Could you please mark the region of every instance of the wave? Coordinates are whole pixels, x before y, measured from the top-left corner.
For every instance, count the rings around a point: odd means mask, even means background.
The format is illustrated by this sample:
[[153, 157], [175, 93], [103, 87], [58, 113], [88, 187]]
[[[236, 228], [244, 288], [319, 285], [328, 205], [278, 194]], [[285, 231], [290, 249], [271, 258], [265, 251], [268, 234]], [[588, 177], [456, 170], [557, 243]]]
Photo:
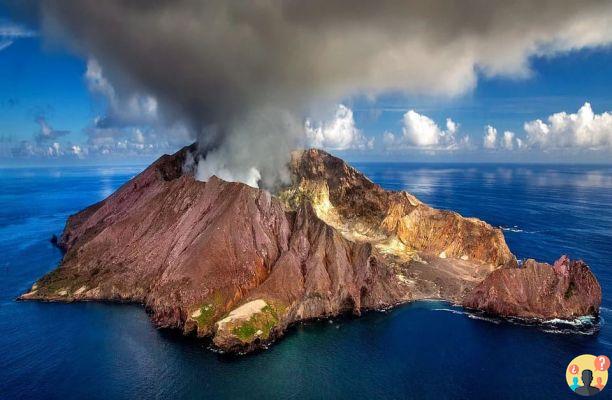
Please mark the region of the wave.
[[511, 227], [503, 226], [499, 226], [499, 228], [506, 232], [519, 233], [524, 233], [531, 234], [540, 232], [542, 231], [526, 231], [520, 228], [516, 225], [515, 225]]
[[580, 335], [586, 335], [588, 336], [593, 335], [599, 331], [599, 326], [586, 329], [577, 329], [565, 328], [567, 329], [559, 328], [541, 328], [542, 332], [554, 334], [573, 335], [577, 334]]
[[516, 233], [524, 233], [524, 230], [521, 229], [516, 226], [510, 227], [500, 226], [499, 228], [503, 230], [504, 231]]
[[469, 314], [465, 311], [457, 310], [442, 308], [436, 308], [431, 310], [436, 311], [444, 311], [454, 313], [452, 314], [464, 315]]
[[493, 317], [489, 317], [472, 313], [467, 313], [468, 318], [490, 322], [496, 324], [500, 324], [501, 320], [497, 318]]
[[569, 320], [560, 319], [556, 318], [548, 320], [532, 320], [508, 317], [507, 318], [492, 316], [485, 313], [465, 310], [446, 308], [436, 308], [432, 311], [442, 311], [465, 316], [471, 319], [489, 322], [498, 325], [504, 322], [516, 325], [535, 328], [547, 333], [560, 334], [569, 334], [592, 335], [598, 332], [604, 323], [603, 317], [584, 316]]
[[543, 321], [542, 324], [550, 324], [555, 325], [559, 324], [561, 325], [582, 326], [592, 324], [595, 322], [596, 318], [592, 316], [582, 316], [584, 317], [579, 317], [572, 320], [567, 320], [556, 318], [548, 320]]
[[443, 308], [437, 308], [432, 311], [443, 311], [448, 312], [459, 315], [464, 315], [472, 319], [485, 321], [490, 322], [496, 324], [498, 324], [502, 321], [494, 317], [489, 317], [482, 314], [471, 312], [464, 310], [459, 310]]
[[529, 326], [535, 326], [542, 331], [546, 333], [559, 334], [569, 334], [592, 335], [599, 331], [604, 322], [603, 317], [583, 316], [570, 320], [556, 318], [542, 321], [532, 320], [511, 319], [510, 322], [518, 325]]

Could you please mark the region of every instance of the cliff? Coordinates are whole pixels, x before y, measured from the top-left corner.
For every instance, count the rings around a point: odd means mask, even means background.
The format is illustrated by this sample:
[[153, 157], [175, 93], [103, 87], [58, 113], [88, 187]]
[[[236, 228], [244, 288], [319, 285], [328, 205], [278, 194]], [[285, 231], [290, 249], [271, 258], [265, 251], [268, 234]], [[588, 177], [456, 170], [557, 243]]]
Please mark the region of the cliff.
[[465, 307], [479, 309], [495, 315], [504, 316], [518, 316], [526, 318], [549, 319], [553, 318], [570, 319], [586, 315], [594, 315], [598, 313], [602, 293], [598, 282], [586, 264], [579, 260], [571, 260], [564, 255], [552, 265], [544, 263], [539, 263], [532, 259], [526, 260], [521, 268], [501, 269], [494, 271], [469, 294], [462, 302]]
[[[212, 337], [215, 346], [227, 351], [250, 351], [275, 340], [293, 322], [393, 306], [404, 302], [426, 298], [442, 299], [503, 315], [534, 317], [567, 316], [582, 312], [597, 314], [602, 292], [587, 266], [571, 267], [569, 280], [539, 291], [540, 283], [549, 285], [548, 273], [528, 273], [530, 262], [520, 270], [500, 231], [480, 220], [429, 207], [408, 193], [385, 191], [343, 161], [317, 149], [293, 153], [291, 164], [292, 182], [275, 194], [213, 177], [207, 182], [199, 182], [183, 168], [188, 153], [196, 151], [194, 144], [171, 156], [166, 154], [103, 201], [70, 217], [57, 244], [67, 252], [58, 268], [37, 281], [21, 299], [55, 301], [106, 300], [143, 303], [157, 326], [181, 329], [185, 334]], [[512, 306], [514, 290], [522, 290], [528, 298], [538, 298], [537, 303], [521, 303], [521, 307]], [[560, 301], [559, 293], [568, 293], [572, 293], [568, 301]]]

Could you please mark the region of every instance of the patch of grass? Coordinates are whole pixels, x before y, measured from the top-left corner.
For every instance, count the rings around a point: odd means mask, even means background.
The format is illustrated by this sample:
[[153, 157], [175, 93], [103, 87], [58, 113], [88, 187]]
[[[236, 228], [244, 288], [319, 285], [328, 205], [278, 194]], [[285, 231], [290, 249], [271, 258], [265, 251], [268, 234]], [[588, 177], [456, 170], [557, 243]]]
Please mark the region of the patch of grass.
[[81, 275], [72, 274], [59, 268], [49, 273], [36, 282], [39, 292], [50, 294], [54, 294], [61, 290], [65, 289], [69, 293], [73, 292], [73, 288], [79, 288], [87, 283], [87, 278]]
[[[232, 333], [244, 342], [251, 342], [257, 338], [268, 339], [272, 330], [277, 324], [279, 320], [278, 314], [274, 307], [266, 305], [261, 311], [255, 314], [247, 321], [242, 322], [240, 325], [236, 326], [232, 329]], [[261, 331], [259, 335], [257, 333]]]
[[256, 335], [257, 331], [255, 324], [249, 320], [242, 325], [235, 327], [232, 331], [232, 333], [245, 342], [250, 342], [252, 338]]
[[208, 326], [211, 324], [212, 320], [215, 315], [215, 311], [216, 309], [213, 303], [207, 304], [200, 307], [199, 312], [200, 310], [200, 315], [194, 319], [198, 324], [198, 326]]
[[280, 317], [284, 315], [287, 309], [287, 305], [281, 302], [277, 301], [268, 301], [269, 306], [279, 319], [280, 319]]
[[197, 317], [192, 317], [192, 319], [196, 321], [199, 329], [209, 328], [213, 325], [219, 315], [223, 310], [223, 298], [219, 292], [215, 292], [207, 301], [206, 303], [201, 305], [199, 309], [200, 313]]

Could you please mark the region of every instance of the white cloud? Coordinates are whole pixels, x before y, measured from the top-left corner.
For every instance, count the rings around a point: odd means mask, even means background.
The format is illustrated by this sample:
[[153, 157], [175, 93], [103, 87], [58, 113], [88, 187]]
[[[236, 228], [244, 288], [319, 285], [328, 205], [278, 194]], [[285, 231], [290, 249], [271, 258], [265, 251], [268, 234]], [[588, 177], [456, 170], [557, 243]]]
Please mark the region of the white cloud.
[[107, 107], [105, 115], [97, 116], [85, 131], [89, 138], [84, 153], [109, 155], [114, 154], [136, 155], [141, 154], [160, 154], [177, 148], [192, 142], [191, 134], [184, 125], [177, 123], [169, 125], [164, 123], [160, 117], [158, 110], [158, 102], [154, 97], [146, 94], [131, 92], [123, 93], [112, 85], [105, 75], [102, 67], [95, 58], [88, 58], [85, 78], [89, 89], [92, 93], [102, 96], [107, 102]]
[[35, 31], [30, 30], [22, 26], [7, 20], [0, 20], [0, 51], [4, 50], [13, 44], [16, 40], [25, 38], [29, 38], [33, 37], [37, 35]]
[[90, 58], [87, 63], [87, 67], [85, 75], [89, 90], [94, 93], [101, 95], [108, 101], [108, 108], [107, 115], [98, 119], [98, 124], [107, 127], [134, 126], [142, 124], [155, 124], [159, 122], [158, 107], [157, 101], [154, 97], [145, 94], [131, 93], [127, 95], [123, 95], [118, 92], [106, 77], [101, 66], [96, 59]]
[[403, 120], [402, 135], [398, 137], [391, 132], [383, 132], [383, 143], [387, 151], [395, 150], [418, 149], [428, 151], [450, 151], [468, 147], [469, 145], [469, 137], [465, 136], [460, 138], [456, 135], [459, 130], [459, 124], [454, 121], [450, 118], [446, 118], [446, 129], [440, 128], [437, 123], [427, 116], [419, 113], [413, 110], [410, 110], [403, 115]]
[[383, 134], [383, 143], [386, 148], [391, 148], [396, 142], [396, 138], [395, 136], [392, 132], [386, 131]]
[[11, 38], [21, 38], [32, 37], [36, 36], [36, 32], [28, 29], [20, 25], [4, 20], [6, 21], [0, 21], [0, 37]]
[[61, 147], [60, 143], [56, 142], [52, 143], [47, 149], [47, 152], [50, 157], [58, 157], [63, 155], [64, 154], [61, 148]]
[[142, 130], [138, 128], [134, 130], [133, 137], [134, 142], [141, 144], [145, 143], [145, 136]]
[[437, 146], [441, 138], [444, 134], [433, 120], [426, 116], [418, 113], [413, 110], [409, 110], [403, 117], [403, 136], [407, 143], [419, 147], [430, 147]]
[[507, 150], [513, 150], [514, 148], [514, 143], [515, 135], [513, 132], [509, 131], [505, 131], [503, 135], [502, 142], [502, 146]]
[[483, 148], [487, 150], [495, 150], [500, 149], [510, 151], [517, 149], [522, 149], [525, 147], [524, 140], [516, 136], [515, 132], [508, 131], [504, 131], [498, 142], [498, 132], [496, 128], [490, 125], [485, 125], [485, 134], [483, 138]]
[[556, 113], [549, 116], [546, 123], [539, 119], [524, 123], [524, 129], [527, 134], [527, 141], [529, 146], [534, 146], [543, 149], [575, 148], [597, 150], [612, 149], [612, 113], [606, 112], [595, 114], [587, 101], [576, 113], [570, 114], [563, 112]]
[[52, 128], [46, 120], [44, 116], [40, 116], [36, 118], [36, 122], [39, 126], [39, 133], [35, 137], [36, 142], [42, 142], [59, 139], [58, 138], [69, 134], [70, 132], [66, 130], [56, 130]]
[[402, 135], [398, 137], [393, 132], [383, 132], [383, 143], [387, 151], [398, 150], [416, 149], [428, 151], [447, 151], [456, 150], [469, 147], [469, 136], [465, 136], [459, 139], [456, 137], [459, 130], [459, 124], [454, 121], [450, 118], [446, 118], [446, 129], [440, 128], [436, 122], [427, 116], [419, 113], [413, 110], [410, 110], [403, 115], [403, 119]]
[[446, 123], [447, 131], [450, 135], [454, 135], [457, 131], [459, 127], [459, 125], [451, 119], [449, 118], [447, 118]]
[[105, 96], [110, 99], [114, 99], [115, 95], [115, 92], [113, 87], [108, 80], [104, 77], [103, 73], [102, 68], [96, 59], [89, 58], [87, 62], [87, 66], [85, 76], [89, 89], [93, 92], [101, 94]]
[[487, 149], [495, 149], [497, 145], [497, 129], [490, 125], [487, 125], [485, 128], [486, 133], [483, 139], [483, 147]]
[[84, 151], [82, 147], [78, 145], [72, 145], [70, 149], [71, 153], [79, 158], [84, 158]]
[[162, 135], [155, 128], [138, 128], [134, 127], [110, 128], [100, 128], [95, 124], [85, 130], [88, 137], [87, 144], [82, 147], [83, 155], [94, 154], [111, 155], [109, 154], [122, 155], [155, 155], [173, 151], [177, 148], [183, 145], [188, 144], [189, 140], [185, 139], [184, 143], [172, 142], [169, 138], [188, 137], [187, 131], [179, 132], [183, 128], [176, 126], [167, 128], [173, 133], [169, 135], [166, 130]]
[[356, 126], [355, 123], [352, 110], [344, 105], [340, 104], [337, 109], [334, 118], [330, 121], [324, 123], [314, 124], [309, 118], [305, 122], [305, 127], [306, 135], [309, 146], [324, 148], [331, 150], [343, 150], [356, 149], [363, 150], [373, 148], [374, 139], [367, 139]]

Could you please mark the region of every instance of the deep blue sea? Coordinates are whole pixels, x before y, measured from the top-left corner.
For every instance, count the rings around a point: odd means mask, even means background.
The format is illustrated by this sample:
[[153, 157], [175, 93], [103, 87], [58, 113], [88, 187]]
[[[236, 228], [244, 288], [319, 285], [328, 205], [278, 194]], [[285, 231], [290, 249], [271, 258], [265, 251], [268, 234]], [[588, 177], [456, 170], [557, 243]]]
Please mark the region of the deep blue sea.
[[[372, 312], [359, 319], [345, 318], [296, 326], [280, 342], [259, 354], [237, 357], [219, 355], [206, 349], [206, 343], [154, 328], [143, 309], [135, 305], [85, 303], [57, 304], [13, 301], [39, 277], [57, 266], [62, 254], [48, 242], [51, 235], [60, 233], [68, 215], [106, 197], [143, 167], [93, 167], [0, 169], [0, 399], [222, 399], [387, 399], [574, 399], [563, 378], [568, 362], [579, 353], [612, 354], [612, 166], [562, 166], [357, 164], [371, 179], [388, 189], [407, 190], [434, 207], [456, 210], [466, 216], [475, 216], [504, 229], [509, 248], [519, 257], [532, 257], [551, 262], [563, 253], [584, 259], [595, 272], [603, 288], [602, 314], [597, 326], [577, 331], [566, 325], [525, 326], [505, 321], [480, 319], [442, 302], [417, 302], [389, 312]], [[612, 398], [612, 387], [599, 394], [597, 398]]]

